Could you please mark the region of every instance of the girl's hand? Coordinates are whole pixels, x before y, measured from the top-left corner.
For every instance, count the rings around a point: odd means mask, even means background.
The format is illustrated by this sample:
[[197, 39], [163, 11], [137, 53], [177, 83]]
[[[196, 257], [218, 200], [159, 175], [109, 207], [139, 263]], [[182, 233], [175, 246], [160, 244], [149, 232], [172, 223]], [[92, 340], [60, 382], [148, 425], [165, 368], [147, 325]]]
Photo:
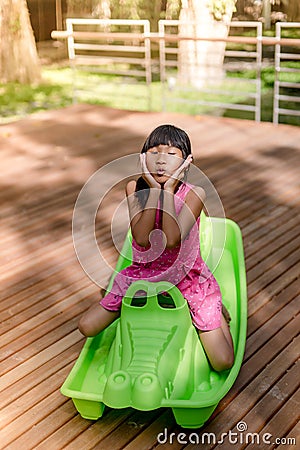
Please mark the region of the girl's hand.
[[190, 154], [179, 167], [171, 176], [166, 182], [164, 185], [164, 190], [172, 192], [174, 192], [176, 187], [180, 181], [184, 178], [185, 171], [187, 170], [191, 163], [193, 158]]
[[140, 160], [142, 171], [142, 176], [145, 181], [146, 181], [150, 188], [154, 188], [161, 189], [161, 185], [156, 181], [149, 171], [146, 162], [146, 153], [142, 153], [141, 155], [140, 153]]

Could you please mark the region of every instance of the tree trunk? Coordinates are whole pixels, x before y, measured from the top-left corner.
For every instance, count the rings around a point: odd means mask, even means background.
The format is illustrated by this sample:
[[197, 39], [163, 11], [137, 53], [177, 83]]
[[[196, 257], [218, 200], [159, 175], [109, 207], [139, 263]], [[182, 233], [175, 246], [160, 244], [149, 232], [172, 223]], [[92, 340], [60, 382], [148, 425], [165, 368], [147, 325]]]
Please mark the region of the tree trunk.
[[288, 5], [287, 15], [289, 21], [299, 21], [300, 19], [300, 7], [299, 0], [289, 0]]
[[[220, 42], [212, 41], [192, 41], [181, 41], [179, 47], [179, 82], [183, 84], [189, 84], [197, 88], [203, 87], [207, 84], [220, 82], [224, 77], [223, 66], [226, 43], [221, 41]], [[230, 20], [232, 15], [232, 10], [223, 21], [215, 21], [207, 6], [207, 0], [187, 0], [182, 2], [183, 7], [180, 14], [180, 23], [179, 34], [183, 36], [188, 36], [202, 38], [216, 37], [222, 39], [228, 36]]]
[[67, 17], [72, 18], [72, 17], [77, 18], [84, 18], [82, 17], [90, 18], [94, 17], [102, 19], [111, 19], [111, 4], [110, 0], [67, 0]]
[[1, 0], [0, 9], [0, 78], [2, 82], [8, 82], [33, 83], [40, 80], [40, 66], [36, 46], [27, 8], [26, 0]]
[[104, 19], [110, 19], [111, 17], [111, 11], [110, 4], [110, 0], [100, 0], [102, 1], [98, 1], [98, 3], [94, 9], [93, 13], [97, 18]]
[[262, 13], [264, 20], [264, 29], [266, 30], [270, 30], [271, 28], [271, 5], [270, 0], [263, 0], [263, 6]]
[[67, 17], [85, 17], [83, 16], [91, 17], [92, 12], [93, 8], [93, 0], [67, 0]]

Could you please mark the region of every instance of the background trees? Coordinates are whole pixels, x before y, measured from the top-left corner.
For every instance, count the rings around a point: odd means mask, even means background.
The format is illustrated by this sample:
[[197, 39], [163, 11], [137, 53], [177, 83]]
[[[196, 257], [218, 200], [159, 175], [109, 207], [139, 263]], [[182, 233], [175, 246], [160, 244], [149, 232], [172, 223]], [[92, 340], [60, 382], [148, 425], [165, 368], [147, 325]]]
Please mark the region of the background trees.
[[[175, 0], [109, 0], [56, 0], [58, 5], [64, 5], [63, 9], [64, 17], [88, 17], [149, 19], [151, 23], [151, 30], [156, 32], [158, 19], [175, 19], [182, 18], [185, 22], [180, 32], [184, 34], [188, 33], [192, 36], [199, 36], [199, 33], [204, 33], [209, 36], [222, 29], [220, 17], [224, 19], [225, 27], [221, 33], [226, 34], [226, 23], [230, 19], [234, 4], [236, 3], [237, 17], [248, 20], [254, 20], [261, 19], [263, 15], [267, 26], [271, 21], [278, 20], [300, 21], [300, 0]], [[10, 81], [18, 81], [24, 83], [31, 83], [40, 79], [40, 69], [35, 42], [29, 17], [26, 0], [0, 0], [0, 80], [5, 82]], [[200, 42], [196, 45], [191, 43], [182, 44], [182, 57], [194, 62], [190, 65], [203, 64], [203, 54], [216, 54], [217, 48], [219, 48], [220, 61], [222, 61], [222, 44], [210, 46]], [[195, 80], [194, 74], [192, 70], [190, 74], [186, 74], [189, 79]], [[195, 20], [198, 25], [191, 28], [190, 20]], [[223, 15], [222, 8], [228, 7], [227, 13]]]
[[0, 5], [0, 80], [4, 82], [14, 81], [18, 81], [22, 83], [32, 83], [40, 80], [40, 67], [34, 38], [27, 8], [26, 0], [1, 0]]
[[[195, 87], [200, 87], [210, 82], [219, 82], [223, 76], [223, 64], [226, 44], [225, 42], [197, 41], [181, 41], [179, 49], [179, 81], [183, 84], [189, 84]], [[181, 5], [180, 17], [181, 25], [179, 34], [193, 38], [225, 38], [228, 36], [229, 26], [235, 6], [236, 0], [223, 0], [216, 4], [214, 0], [182, 0]]]
[[[67, 15], [72, 16], [94, 16], [102, 18], [116, 18], [149, 19], [151, 23], [156, 28], [157, 20], [164, 18], [178, 19], [181, 9], [185, 8], [186, 0], [153, 0], [150, 2], [146, 0], [61, 0], [67, 2]], [[268, 21], [273, 19], [277, 12], [284, 13], [289, 21], [295, 21], [300, 19], [300, 0], [207, 0], [206, 3], [215, 13], [215, 18], [220, 18], [219, 12], [226, 5], [230, 5], [230, 3], [236, 3], [237, 15], [241, 18], [249, 20], [257, 20], [265, 15], [270, 16], [264, 19]], [[279, 13], [278, 17], [283, 17]]]
[[300, 19], [300, 4], [299, 0], [286, 0], [287, 6], [287, 15], [290, 21], [299, 21]]

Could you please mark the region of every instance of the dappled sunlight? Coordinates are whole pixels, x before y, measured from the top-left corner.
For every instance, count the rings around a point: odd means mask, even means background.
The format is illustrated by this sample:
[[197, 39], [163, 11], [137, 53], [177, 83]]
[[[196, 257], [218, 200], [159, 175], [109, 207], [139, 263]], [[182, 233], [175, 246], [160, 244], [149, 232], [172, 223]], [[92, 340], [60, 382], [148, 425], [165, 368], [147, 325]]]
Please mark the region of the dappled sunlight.
[[[77, 428], [90, 427], [96, 440], [104, 427], [116, 423], [141, 420], [147, 428], [153, 422], [160, 433], [165, 424], [180, 433], [168, 411], [157, 410], [148, 414], [129, 410], [108, 410], [101, 420], [92, 424], [77, 417], [72, 405], [59, 394], [59, 389], [77, 357], [84, 341], [77, 328], [78, 319], [91, 304], [99, 301], [99, 288], [92, 283], [78, 262], [72, 242], [72, 215], [77, 196], [88, 178], [100, 168], [120, 157], [139, 151], [146, 135], [160, 123], [173, 123], [186, 130], [191, 138], [195, 163], [213, 183], [221, 199], [226, 215], [240, 225], [243, 235], [248, 283], [248, 343], [242, 369], [233, 388], [221, 402], [207, 424], [201, 431], [217, 433], [235, 429], [237, 422], [245, 417], [250, 431], [262, 429], [271, 416], [281, 411], [287, 401], [294, 401], [289, 374], [295, 374], [296, 336], [299, 329], [296, 316], [299, 287], [299, 238], [298, 234], [299, 202], [299, 129], [291, 126], [264, 124], [203, 116], [193, 117], [181, 114], [129, 112], [94, 106], [80, 105], [62, 110], [49, 112], [0, 127], [1, 159], [3, 169], [0, 175], [1, 195], [1, 309], [1, 348], [0, 361], [2, 394], [0, 405], [5, 414], [5, 424], [8, 431], [19, 424], [18, 432], [32, 436], [26, 425], [29, 417], [55, 440], [48, 424], [53, 420], [60, 429], [77, 436]], [[115, 227], [117, 242], [121, 243], [128, 224], [123, 218], [120, 203], [124, 198], [123, 183], [111, 190], [98, 211], [95, 229], [97, 242], [111, 268], [95, 265], [94, 269], [106, 285], [119, 253], [111, 239], [111, 222], [116, 212]], [[122, 174], [120, 169], [106, 175], [105, 183]]]

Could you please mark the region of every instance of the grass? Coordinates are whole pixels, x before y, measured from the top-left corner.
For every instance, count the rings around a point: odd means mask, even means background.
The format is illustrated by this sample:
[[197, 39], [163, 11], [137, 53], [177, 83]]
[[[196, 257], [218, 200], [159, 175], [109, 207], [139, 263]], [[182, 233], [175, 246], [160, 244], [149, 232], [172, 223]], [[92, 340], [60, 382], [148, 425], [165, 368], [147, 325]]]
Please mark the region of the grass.
[[47, 76], [43, 77], [43, 81], [37, 85], [27, 85], [15, 83], [0, 84], [0, 121], [4, 122], [16, 119], [28, 114], [41, 110], [64, 107], [72, 103], [72, 84], [68, 80], [68, 76], [64, 77], [61, 71], [54, 71], [52, 80], [47, 78]]
[[[129, 78], [123, 79], [113, 76], [90, 72], [79, 72], [76, 76], [76, 91], [73, 90], [73, 72], [69, 67], [55, 68], [46, 66], [43, 70], [43, 80], [39, 85], [33, 86], [11, 83], [4, 85], [0, 85], [0, 122], [7, 122], [41, 110], [60, 108], [72, 104], [74, 95], [78, 102], [104, 105], [120, 109], [161, 111], [163, 107], [163, 99], [168, 98], [167, 110], [195, 115], [200, 114], [215, 114], [230, 117], [254, 119], [253, 113], [229, 109], [225, 107], [215, 108], [201, 103], [216, 102], [252, 105], [254, 101], [249, 94], [253, 93], [254, 86], [246, 80], [255, 79], [255, 71], [248, 70], [236, 71], [227, 75], [226, 79], [218, 86], [213, 86], [211, 92], [203, 92], [192, 89], [181, 88], [177, 86], [174, 90], [165, 90], [159, 81], [153, 82], [149, 88], [143, 83], [137, 84], [132, 82]], [[272, 121], [272, 107], [273, 89], [275, 73], [273, 67], [268, 67], [262, 70], [262, 121]], [[281, 74], [285, 81], [300, 82], [300, 72]], [[300, 117], [290, 116], [282, 116], [279, 122], [300, 125]], [[285, 65], [300, 70], [300, 62], [292, 62]], [[299, 102], [288, 106], [297, 109]], [[236, 78], [233, 84], [231, 77]], [[179, 96], [180, 102], [176, 100]]]

